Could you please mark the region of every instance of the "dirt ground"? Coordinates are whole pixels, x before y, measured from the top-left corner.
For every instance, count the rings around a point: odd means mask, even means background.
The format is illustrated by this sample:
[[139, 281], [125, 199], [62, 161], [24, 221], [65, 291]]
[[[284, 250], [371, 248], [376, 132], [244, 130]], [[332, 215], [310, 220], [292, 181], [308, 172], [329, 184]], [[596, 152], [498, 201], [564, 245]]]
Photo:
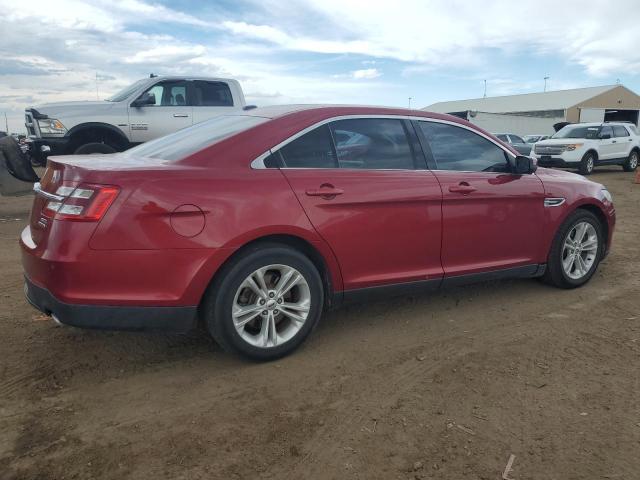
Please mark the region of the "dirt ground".
[[251, 364], [224, 353], [203, 334], [184, 336], [86, 331], [56, 325], [28, 306], [24, 299], [17, 236], [27, 221], [31, 198], [0, 198], [0, 479], [350, 479], [500, 479], [510, 456], [515, 455], [511, 479], [639, 479], [640, 467], [640, 185], [633, 185], [633, 176], [611, 168], [592, 176], [612, 191], [619, 218], [612, 251], [588, 286], [572, 291], [557, 290], [533, 280], [495, 282], [343, 309], [327, 314], [310, 340], [294, 355], [272, 364]]

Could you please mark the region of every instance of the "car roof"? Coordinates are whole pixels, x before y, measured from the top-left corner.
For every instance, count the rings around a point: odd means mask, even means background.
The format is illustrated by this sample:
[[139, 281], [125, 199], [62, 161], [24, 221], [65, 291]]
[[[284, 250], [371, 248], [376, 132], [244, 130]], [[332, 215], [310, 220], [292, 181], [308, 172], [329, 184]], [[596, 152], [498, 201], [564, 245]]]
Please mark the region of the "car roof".
[[469, 124], [460, 118], [452, 115], [428, 112], [421, 110], [417, 110], [394, 107], [363, 105], [327, 104], [292, 104], [288, 105], [277, 105], [251, 108], [246, 110], [241, 114], [274, 119], [293, 114], [314, 114], [329, 117], [343, 115], [383, 115], [416, 116], [428, 118], [437, 118], [464, 124]]

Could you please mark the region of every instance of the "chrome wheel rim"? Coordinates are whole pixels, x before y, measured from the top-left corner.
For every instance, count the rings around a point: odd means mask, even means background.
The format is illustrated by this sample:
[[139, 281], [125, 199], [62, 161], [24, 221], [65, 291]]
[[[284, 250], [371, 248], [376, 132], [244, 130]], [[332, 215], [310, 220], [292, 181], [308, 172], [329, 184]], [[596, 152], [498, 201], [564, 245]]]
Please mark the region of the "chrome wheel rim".
[[292, 339], [300, 330], [306, 322], [311, 304], [311, 292], [307, 281], [299, 271], [289, 266], [280, 264], [273, 264], [258, 269], [245, 278], [238, 288], [233, 301], [232, 316], [235, 329], [242, 339], [253, 346], [261, 348], [273, 348], [281, 345]]
[[589, 171], [590, 173], [593, 169], [594, 167], [594, 160], [593, 156], [589, 156], [587, 160], [587, 165], [586, 165], [588, 173]]
[[638, 163], [638, 154], [635, 152], [633, 152], [631, 156], [629, 164], [631, 169], [635, 169], [637, 167]]
[[595, 262], [598, 250], [598, 235], [593, 225], [588, 222], [584, 221], [578, 223], [571, 228], [565, 239], [562, 254], [562, 265], [565, 273], [570, 279], [579, 280], [588, 274]]

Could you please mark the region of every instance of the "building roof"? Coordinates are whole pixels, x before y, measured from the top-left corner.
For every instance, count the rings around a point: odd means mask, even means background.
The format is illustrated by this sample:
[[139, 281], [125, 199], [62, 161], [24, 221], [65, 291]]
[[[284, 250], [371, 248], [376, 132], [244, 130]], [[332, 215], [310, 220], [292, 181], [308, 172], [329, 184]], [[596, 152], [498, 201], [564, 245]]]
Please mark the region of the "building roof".
[[574, 106], [621, 86], [622, 85], [608, 85], [602, 86], [524, 94], [492, 97], [434, 103], [423, 110], [441, 113], [460, 112], [472, 110], [491, 113], [523, 112], [534, 111], [563, 110]]

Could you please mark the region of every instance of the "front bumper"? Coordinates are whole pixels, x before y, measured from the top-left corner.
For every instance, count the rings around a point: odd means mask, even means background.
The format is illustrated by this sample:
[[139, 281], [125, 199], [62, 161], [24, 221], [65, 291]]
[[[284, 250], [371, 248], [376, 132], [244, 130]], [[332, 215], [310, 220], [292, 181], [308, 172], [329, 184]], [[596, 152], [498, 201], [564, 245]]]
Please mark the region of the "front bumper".
[[60, 155], [66, 155], [70, 154], [69, 148], [70, 138], [68, 137], [44, 137], [42, 138], [32, 138], [30, 142], [30, 152], [31, 158], [42, 164], [46, 163], [47, 156]]
[[537, 161], [538, 166], [545, 167], [568, 167], [575, 168], [579, 166], [581, 160], [574, 160], [570, 161], [560, 157], [540, 156], [533, 156]]
[[25, 295], [30, 304], [42, 312], [51, 316], [60, 323], [81, 328], [138, 331], [163, 331], [179, 333], [185, 333], [195, 328], [197, 324], [197, 306], [166, 307], [85, 305], [65, 303], [59, 300], [43, 287], [38, 286], [25, 276]]

